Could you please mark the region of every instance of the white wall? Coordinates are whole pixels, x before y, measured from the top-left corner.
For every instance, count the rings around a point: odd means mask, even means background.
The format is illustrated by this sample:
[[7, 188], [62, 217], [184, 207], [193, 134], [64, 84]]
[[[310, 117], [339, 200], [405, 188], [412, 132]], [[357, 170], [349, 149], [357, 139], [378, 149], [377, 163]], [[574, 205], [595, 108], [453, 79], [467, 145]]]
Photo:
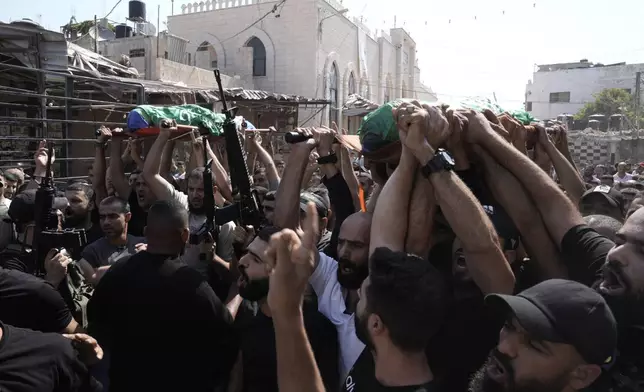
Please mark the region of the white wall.
[[[528, 83], [526, 87], [526, 102], [532, 102], [532, 114], [536, 117], [542, 119], [549, 119], [563, 113], [575, 114], [583, 107], [585, 103], [594, 101], [593, 95], [607, 88], [619, 88], [630, 89], [633, 94], [635, 90], [635, 77], [637, 71], [644, 72], [644, 64], [633, 64], [629, 65], [562, 70], [546, 72], [534, 72], [532, 83]], [[570, 92], [570, 103], [550, 103], [550, 94], [554, 92]]]
[[[278, 2], [263, 0], [236, 0], [221, 2], [205, 2], [203, 9], [193, 4], [179, 7], [185, 13], [169, 17], [168, 26], [170, 33], [189, 39], [188, 50], [194, 54], [198, 46], [206, 41], [213, 45], [220, 69], [226, 74], [245, 76], [252, 70], [252, 52], [243, 46], [255, 35], [264, 43], [267, 55], [266, 76], [252, 77], [255, 88], [272, 92], [301, 95], [308, 98], [329, 99], [328, 76], [333, 63], [338, 68], [338, 109], [346, 99], [349, 76], [353, 71], [358, 92], [361, 86], [368, 91], [366, 98], [379, 103], [383, 101], [387, 84], [391, 86], [390, 99], [402, 96], [401, 86], [404, 79], [408, 89], [413, 91], [418, 84], [414, 70], [415, 58], [415, 43], [403, 29], [392, 29], [393, 38], [386, 33], [370, 31], [357, 20], [350, 19], [337, 11], [343, 8], [342, 4], [332, 0], [300, 0], [288, 1], [279, 7], [279, 19], [272, 13], [246, 31], [240, 32], [270, 11]], [[361, 72], [359, 46], [359, 38], [363, 31], [365, 35], [364, 41], [367, 72]], [[406, 72], [397, 61], [396, 51], [408, 53], [409, 62]], [[328, 124], [329, 107], [313, 118], [314, 122]], [[310, 108], [300, 108], [299, 119], [303, 121], [318, 109]], [[340, 115], [345, 126], [347, 120]]]

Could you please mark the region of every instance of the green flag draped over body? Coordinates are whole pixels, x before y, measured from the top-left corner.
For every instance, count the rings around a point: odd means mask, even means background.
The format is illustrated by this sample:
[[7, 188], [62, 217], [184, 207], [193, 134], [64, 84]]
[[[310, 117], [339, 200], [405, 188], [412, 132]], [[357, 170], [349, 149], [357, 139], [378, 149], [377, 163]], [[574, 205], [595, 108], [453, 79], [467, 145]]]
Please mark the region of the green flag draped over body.
[[143, 105], [137, 107], [130, 112], [127, 119], [128, 128], [132, 131], [136, 131], [144, 128], [157, 127], [162, 119], [166, 119], [175, 120], [177, 124], [181, 125], [196, 126], [207, 130], [212, 134], [217, 136], [222, 134], [222, 129], [225, 119], [225, 115], [200, 106], [192, 104], [187, 105], [173, 106], [165, 106]]

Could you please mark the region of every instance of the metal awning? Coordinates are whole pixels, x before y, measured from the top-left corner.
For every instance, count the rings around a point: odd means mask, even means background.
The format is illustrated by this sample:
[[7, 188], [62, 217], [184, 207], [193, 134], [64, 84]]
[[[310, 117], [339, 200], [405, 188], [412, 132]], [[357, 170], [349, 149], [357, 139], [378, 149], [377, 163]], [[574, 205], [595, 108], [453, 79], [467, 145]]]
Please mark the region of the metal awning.
[[363, 116], [377, 109], [380, 105], [377, 104], [357, 94], [351, 94], [348, 98], [342, 109], [342, 114], [349, 117], [354, 116]]

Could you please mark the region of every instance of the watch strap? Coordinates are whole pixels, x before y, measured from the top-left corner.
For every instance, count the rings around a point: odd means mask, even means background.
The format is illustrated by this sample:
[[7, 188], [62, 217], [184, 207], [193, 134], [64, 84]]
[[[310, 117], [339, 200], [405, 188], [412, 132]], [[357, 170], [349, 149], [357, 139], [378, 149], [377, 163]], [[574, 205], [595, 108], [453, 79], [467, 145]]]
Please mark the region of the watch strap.
[[334, 153], [332, 153], [326, 156], [320, 157], [317, 159], [317, 163], [321, 165], [326, 164], [333, 164], [337, 163], [338, 159], [336, 154]]

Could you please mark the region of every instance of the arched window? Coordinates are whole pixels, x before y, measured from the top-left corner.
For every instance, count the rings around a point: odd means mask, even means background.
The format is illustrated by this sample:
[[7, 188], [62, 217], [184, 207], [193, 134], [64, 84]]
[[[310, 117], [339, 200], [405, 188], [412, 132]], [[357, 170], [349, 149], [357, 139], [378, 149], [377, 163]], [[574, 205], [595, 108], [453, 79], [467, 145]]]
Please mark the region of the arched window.
[[266, 52], [265, 47], [261, 40], [256, 37], [252, 37], [245, 46], [253, 48], [253, 76], [266, 76]]
[[195, 56], [195, 66], [200, 68], [207, 69], [213, 69], [217, 68], [218, 64], [217, 58], [217, 54], [213, 46], [209, 42], [205, 41], [200, 44], [196, 51]]
[[352, 94], [356, 94], [356, 84], [355, 77], [353, 72], [351, 72], [349, 76], [348, 83], [347, 96], [351, 95]]
[[328, 81], [330, 102], [330, 109], [329, 126], [332, 121], [338, 122], [338, 92], [337, 87], [338, 83], [338, 74], [337, 67], [335, 63], [333, 63], [329, 71]]

